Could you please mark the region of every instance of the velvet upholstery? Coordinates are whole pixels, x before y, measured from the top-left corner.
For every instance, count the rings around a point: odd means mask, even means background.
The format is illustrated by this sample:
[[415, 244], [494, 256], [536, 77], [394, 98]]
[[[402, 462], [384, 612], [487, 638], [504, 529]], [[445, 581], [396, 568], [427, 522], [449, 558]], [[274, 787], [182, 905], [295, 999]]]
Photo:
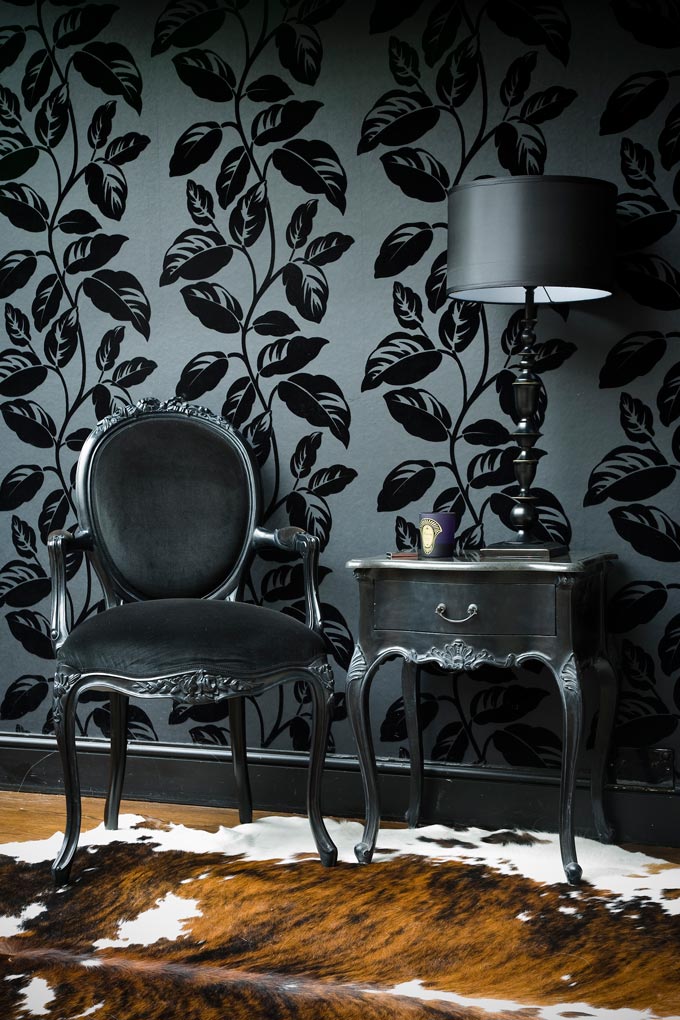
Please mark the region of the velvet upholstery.
[[[82, 812], [76, 742], [78, 700], [92, 689], [108, 692], [110, 703], [110, 770], [105, 812], [106, 828], [117, 828], [127, 752], [129, 697], [172, 698], [175, 704], [194, 706], [229, 698], [229, 735], [240, 822], [252, 821], [252, 800], [247, 768], [245, 700], [292, 680], [305, 682], [311, 707], [310, 758], [307, 787], [308, 816], [321, 861], [326, 867], [335, 864], [338, 852], [324, 824], [321, 809], [321, 781], [334, 695], [332, 673], [326, 657], [317, 584], [318, 539], [292, 526], [273, 531], [260, 527], [261, 499], [258, 465], [245, 441], [227, 421], [207, 410], [175, 398], [163, 402], [149, 397], [101, 421], [82, 446], [76, 477], [76, 498], [79, 526], [78, 531], [54, 530], [48, 537], [52, 590], [51, 634], [57, 658], [52, 713], [63, 773], [66, 804], [65, 838], [52, 866], [56, 884], [67, 883], [78, 840]], [[262, 548], [286, 550], [301, 557], [305, 591], [306, 622], [258, 605], [235, 601], [242, 592], [252, 555]], [[67, 590], [66, 555], [71, 548], [86, 551], [104, 589], [105, 609], [72, 625], [73, 605]]]
[[60, 650], [60, 659], [79, 672], [102, 672], [137, 677], [165, 675], [201, 668], [220, 675], [247, 678], [272, 672], [306, 666], [325, 654], [324, 642], [321, 636], [290, 616], [268, 609], [243, 603], [194, 599], [162, 599], [123, 605], [88, 618], [72, 631]]
[[125, 589], [143, 598], [203, 597], [217, 588], [232, 570], [248, 540], [249, 506], [246, 473], [242, 458], [222, 437], [199, 419], [166, 416], [162, 421], [154, 418], [134, 420], [108, 434], [97, 447], [90, 466], [89, 493], [93, 529], [99, 553], [111, 574], [119, 576]]

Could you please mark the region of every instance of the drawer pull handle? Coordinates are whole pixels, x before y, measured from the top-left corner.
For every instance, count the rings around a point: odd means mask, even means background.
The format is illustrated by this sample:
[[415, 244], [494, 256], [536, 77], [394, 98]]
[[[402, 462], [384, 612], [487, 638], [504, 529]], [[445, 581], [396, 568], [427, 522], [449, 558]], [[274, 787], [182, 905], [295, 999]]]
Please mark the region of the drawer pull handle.
[[468, 614], [465, 618], [457, 620], [449, 618], [445, 615], [447, 607], [444, 603], [439, 603], [435, 609], [435, 613], [443, 619], [450, 623], [458, 624], [467, 622], [468, 621], [478, 614], [478, 608], [476, 604], [472, 603], [468, 605], [467, 612]]

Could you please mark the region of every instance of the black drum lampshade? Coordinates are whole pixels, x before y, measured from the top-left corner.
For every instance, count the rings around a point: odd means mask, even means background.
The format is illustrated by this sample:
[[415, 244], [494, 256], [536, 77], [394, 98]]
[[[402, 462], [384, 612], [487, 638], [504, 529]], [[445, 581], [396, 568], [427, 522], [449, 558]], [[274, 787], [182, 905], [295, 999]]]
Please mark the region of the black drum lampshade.
[[518, 490], [510, 518], [516, 533], [514, 540], [483, 550], [481, 554], [533, 558], [556, 558], [568, 554], [566, 547], [542, 541], [536, 534], [537, 518], [531, 488], [538, 461], [531, 451], [540, 436], [535, 418], [541, 381], [533, 369], [535, 358], [535, 304], [576, 302], [609, 296], [612, 292], [616, 189], [612, 183], [587, 177], [533, 176], [479, 179], [450, 189], [448, 204], [448, 295], [453, 298], [485, 303], [525, 304], [525, 311], [517, 375], [513, 385], [517, 424], [515, 438], [519, 452], [514, 464]]

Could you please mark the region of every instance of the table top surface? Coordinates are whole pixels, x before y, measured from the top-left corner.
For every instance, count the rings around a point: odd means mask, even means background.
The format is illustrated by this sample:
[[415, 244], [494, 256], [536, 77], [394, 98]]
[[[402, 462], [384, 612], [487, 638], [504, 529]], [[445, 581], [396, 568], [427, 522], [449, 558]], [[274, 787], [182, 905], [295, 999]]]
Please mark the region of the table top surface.
[[544, 560], [512, 558], [481, 559], [478, 552], [472, 552], [449, 559], [431, 559], [405, 558], [396, 554], [352, 559], [345, 564], [347, 568], [357, 571], [387, 570], [420, 571], [434, 571], [442, 574], [463, 572], [472, 570], [486, 572], [533, 571], [538, 573], [561, 574], [578, 573], [592, 569], [603, 562], [617, 559], [616, 554], [608, 552], [593, 552], [571, 551], [568, 560]]

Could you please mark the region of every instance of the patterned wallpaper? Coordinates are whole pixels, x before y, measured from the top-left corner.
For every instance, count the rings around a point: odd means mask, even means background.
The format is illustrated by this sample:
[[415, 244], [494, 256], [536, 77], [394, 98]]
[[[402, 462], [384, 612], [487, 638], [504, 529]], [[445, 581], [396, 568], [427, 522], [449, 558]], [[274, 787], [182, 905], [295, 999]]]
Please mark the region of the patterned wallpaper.
[[[621, 747], [677, 747], [680, 703], [680, 519], [677, 508], [680, 426], [678, 217], [680, 200], [680, 13], [671, 0], [614, 0], [610, 5], [527, 0], [372, 0], [172, 0], [167, 4], [5, 0], [0, 5], [0, 286], [5, 327], [0, 361], [1, 725], [5, 730], [51, 733], [46, 536], [52, 528], [74, 526], [73, 473], [79, 450], [95, 421], [132, 398], [178, 394], [221, 412], [247, 435], [263, 470], [268, 525], [299, 524], [318, 535], [322, 545], [321, 594], [340, 687], [351, 654], [358, 602], [346, 559], [413, 545], [418, 511], [452, 509], [461, 514], [460, 549], [504, 536], [513, 485], [512, 390], [520, 312], [446, 300], [446, 194], [450, 185], [484, 175], [563, 173], [604, 177], [619, 186], [618, 294], [606, 301], [541, 310], [538, 326], [543, 454], [537, 478], [541, 529], [579, 549], [615, 551], [609, 613], [623, 680], [616, 741]], [[487, 670], [470, 677], [430, 677], [422, 694], [428, 753], [437, 760], [556, 766], [560, 748], [558, 700], [546, 675]], [[132, 737], [228, 744], [227, 709], [153, 704], [133, 708]], [[293, 686], [249, 709], [249, 741], [256, 746], [304, 749], [309, 741], [309, 705]], [[298, 616], [302, 612], [300, 567], [284, 558], [264, 561], [250, 579], [251, 598]], [[375, 683], [375, 730], [379, 754], [403, 756], [406, 730], [394, 675]], [[86, 563], [71, 557], [73, 621], [97, 611], [102, 599]], [[92, 693], [80, 711], [82, 734], [108, 733], [108, 703]], [[350, 754], [354, 748], [341, 701], [331, 746]]]

